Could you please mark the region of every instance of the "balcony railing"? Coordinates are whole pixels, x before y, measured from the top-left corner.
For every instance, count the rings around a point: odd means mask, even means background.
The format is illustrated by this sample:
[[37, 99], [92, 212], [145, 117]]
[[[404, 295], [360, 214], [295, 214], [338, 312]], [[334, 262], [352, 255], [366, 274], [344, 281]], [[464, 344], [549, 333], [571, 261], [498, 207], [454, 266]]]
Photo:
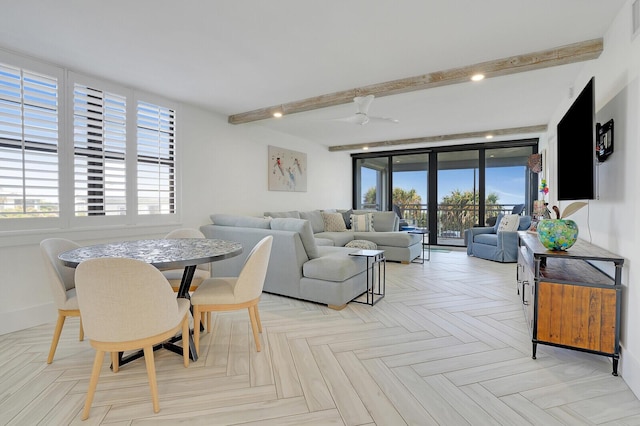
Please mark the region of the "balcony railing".
[[[475, 226], [479, 223], [478, 216], [479, 207], [476, 205], [466, 205], [462, 206], [455, 204], [450, 204], [440, 203], [437, 208], [438, 222], [437, 236], [441, 243], [445, 239], [451, 239], [455, 241], [448, 241], [454, 245], [463, 245], [462, 241], [464, 237], [464, 230]], [[403, 220], [404, 219], [411, 225], [422, 227], [428, 227], [429, 210], [427, 204], [404, 204], [399, 206]], [[485, 212], [485, 223], [488, 218], [498, 216], [499, 213], [507, 214], [511, 213], [515, 204], [486, 205]]]

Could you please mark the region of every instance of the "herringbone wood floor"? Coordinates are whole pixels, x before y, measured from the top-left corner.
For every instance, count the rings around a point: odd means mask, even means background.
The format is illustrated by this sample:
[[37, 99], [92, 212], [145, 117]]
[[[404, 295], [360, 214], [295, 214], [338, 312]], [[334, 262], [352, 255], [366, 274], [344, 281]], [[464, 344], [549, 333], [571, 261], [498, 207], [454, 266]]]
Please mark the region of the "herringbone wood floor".
[[531, 360], [531, 345], [515, 287], [515, 265], [496, 263], [468, 257], [463, 251], [433, 252], [430, 263], [406, 265], [387, 263], [387, 296], [373, 307], [353, 303], [340, 312], [319, 305], [266, 294], [259, 305], [264, 327], [262, 353], [255, 350], [246, 311], [214, 315], [214, 332], [203, 336], [200, 359], [184, 369], [181, 357], [165, 350], [155, 352], [161, 412], [153, 414], [143, 359], [124, 366], [114, 375], [105, 360], [89, 420], [79, 421], [95, 353], [87, 341], [78, 342], [78, 319], [68, 319], [53, 364], [45, 364], [54, 323], [0, 336], [0, 424], [32, 425], [99, 424], [107, 425], [168, 424], [300, 425], [305, 424], [368, 425], [434, 424], [445, 425], [640, 425], [640, 403], [621, 378], [612, 376], [609, 358], [539, 344], [537, 360]]

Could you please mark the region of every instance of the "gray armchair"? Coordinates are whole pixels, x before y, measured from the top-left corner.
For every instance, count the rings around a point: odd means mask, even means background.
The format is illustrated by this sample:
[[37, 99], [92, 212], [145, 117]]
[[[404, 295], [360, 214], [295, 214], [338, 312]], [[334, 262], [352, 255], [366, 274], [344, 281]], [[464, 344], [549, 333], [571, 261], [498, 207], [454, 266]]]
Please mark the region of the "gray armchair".
[[[498, 232], [499, 219], [494, 226], [486, 227], [476, 227], [465, 230], [465, 241], [467, 245], [467, 253], [468, 255], [499, 262], [512, 263], [517, 261], [518, 243], [517, 231], [502, 231]], [[521, 216], [518, 228], [518, 230], [525, 230], [529, 228], [531, 224], [531, 216]]]

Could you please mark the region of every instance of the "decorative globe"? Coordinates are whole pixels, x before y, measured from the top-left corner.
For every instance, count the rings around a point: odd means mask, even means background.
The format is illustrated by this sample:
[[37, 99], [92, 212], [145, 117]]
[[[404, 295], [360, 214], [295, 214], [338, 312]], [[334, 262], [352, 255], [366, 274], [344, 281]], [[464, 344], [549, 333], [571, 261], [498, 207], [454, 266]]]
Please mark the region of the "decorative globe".
[[563, 251], [569, 249], [576, 242], [578, 234], [578, 226], [574, 221], [565, 219], [544, 219], [539, 222], [537, 228], [538, 238], [544, 247], [549, 250], [558, 251]]

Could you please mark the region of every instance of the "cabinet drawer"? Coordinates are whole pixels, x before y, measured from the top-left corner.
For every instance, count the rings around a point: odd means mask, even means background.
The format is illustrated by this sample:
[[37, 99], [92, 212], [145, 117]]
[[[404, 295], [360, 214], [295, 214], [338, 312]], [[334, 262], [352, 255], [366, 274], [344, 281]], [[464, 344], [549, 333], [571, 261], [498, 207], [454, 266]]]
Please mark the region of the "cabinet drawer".
[[617, 341], [616, 336], [616, 312], [618, 291], [615, 287], [605, 288], [554, 283], [542, 281], [538, 284], [537, 313], [537, 337], [538, 341], [570, 346], [605, 353], [615, 354]]

